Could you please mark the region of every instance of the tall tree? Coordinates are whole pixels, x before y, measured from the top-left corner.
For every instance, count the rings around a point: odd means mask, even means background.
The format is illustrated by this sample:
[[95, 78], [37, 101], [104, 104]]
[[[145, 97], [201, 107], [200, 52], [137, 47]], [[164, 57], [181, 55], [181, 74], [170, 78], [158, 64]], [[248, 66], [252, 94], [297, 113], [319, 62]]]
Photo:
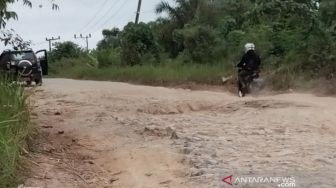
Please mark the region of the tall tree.
[[[17, 19], [18, 17], [18, 16], [15, 11], [12, 11], [8, 10], [8, 6], [17, 2], [21, 2], [25, 5], [29, 7], [32, 7], [32, 3], [31, 0], [1, 0], [0, 3], [0, 29], [5, 27], [6, 26], [6, 22], [11, 19]], [[59, 8], [57, 4], [53, 2], [55, 2], [55, 0], [51, 0], [52, 8], [53, 9], [57, 9]]]
[[[17, 20], [18, 16], [15, 11], [8, 10], [8, 6], [15, 3], [20, 2], [24, 4], [25, 6], [32, 7], [32, 2], [29, 0], [1, 0], [0, 3], [0, 36], [1, 34], [0, 40], [2, 43], [3, 41], [5, 45], [10, 45], [16, 48], [24, 49], [30, 45], [30, 41], [25, 41], [17, 34], [16, 34], [14, 29], [13, 28], [9, 30], [4, 30], [5, 27], [8, 20], [12, 19]], [[52, 8], [53, 9], [55, 10], [59, 8], [57, 4], [54, 3], [55, 0], [51, 0]]]
[[99, 49], [104, 49], [120, 47], [120, 36], [121, 32], [120, 32], [119, 28], [114, 28], [110, 30], [108, 29], [106, 29], [102, 31], [103, 38], [102, 40], [98, 42], [97, 47]]

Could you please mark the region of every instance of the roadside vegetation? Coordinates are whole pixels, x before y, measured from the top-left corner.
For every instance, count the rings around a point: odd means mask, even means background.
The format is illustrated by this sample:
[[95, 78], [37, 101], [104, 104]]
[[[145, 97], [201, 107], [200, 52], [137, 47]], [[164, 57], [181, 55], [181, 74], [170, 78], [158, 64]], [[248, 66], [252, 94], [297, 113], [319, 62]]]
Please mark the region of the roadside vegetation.
[[[2, 72], [0, 72], [0, 188], [9, 188], [16, 187], [19, 179], [19, 172], [22, 173], [23, 163], [20, 153], [22, 151], [31, 132], [29, 125], [30, 121], [29, 112], [29, 107], [27, 103], [27, 96], [23, 87], [8, 79], [6, 75]], [[32, 2], [29, 0], [2, 0], [0, 4], [0, 41], [6, 46], [10, 46], [19, 49], [25, 49], [32, 43], [29, 41], [25, 41], [15, 32], [15, 28], [7, 28], [7, 20], [14, 20], [18, 19], [18, 16], [14, 10], [10, 10], [9, 5], [15, 3], [21, 3], [28, 7], [32, 7]], [[47, 1], [51, 6], [52, 9], [58, 9], [58, 5], [54, 4], [54, 0]]]
[[284, 1], [268, 0], [251, 1], [247, 0], [232, 0], [227, 1], [217, 0], [210, 1], [196, 0], [175, 0], [175, 5], [163, 1], [156, 6], [156, 13], [166, 15], [150, 23], [128, 24], [122, 29], [110, 28], [102, 31], [104, 39], [99, 42], [96, 49], [87, 54], [82, 50], [74, 56], [59, 53], [65, 44], [60, 43], [52, 53], [54, 70], [54, 74], [74, 78], [106, 80], [114, 80], [158, 83], [165, 82], [178, 83], [187, 81], [210, 84], [220, 83], [220, 77], [235, 74], [235, 64], [239, 61], [242, 54], [244, 44], [248, 42], [254, 42], [262, 58], [264, 75], [274, 89], [302, 88], [315, 86], [317, 79], [327, 83], [334, 83], [336, 68], [335, 56], [336, 52], [336, 26], [336, 2], [332, 0], [288, 0]]
[[226, 68], [224, 64], [187, 64], [176, 61], [172, 62], [172, 60], [168, 59], [166, 61], [159, 64], [155, 63], [145, 63], [141, 65], [126, 66], [118, 65], [108, 66], [101, 68], [95, 64], [95, 57], [87, 55], [82, 55], [81, 57], [75, 58], [64, 58], [59, 61], [55, 62], [51, 65], [51, 75], [59, 77], [64, 77], [76, 79], [104, 80], [129, 82], [142, 84], [157, 85], [179, 85], [189, 83], [214, 84], [221, 84], [221, 76], [223, 76], [224, 70], [231, 70]]
[[4, 188], [9, 187], [14, 187], [17, 180], [18, 169], [21, 167], [20, 157], [20, 153], [30, 132], [29, 126], [29, 112], [27, 106], [26, 99], [27, 97], [24, 92], [24, 89], [19, 85], [10, 83], [7, 79], [2, 78], [0, 81], [0, 187]]

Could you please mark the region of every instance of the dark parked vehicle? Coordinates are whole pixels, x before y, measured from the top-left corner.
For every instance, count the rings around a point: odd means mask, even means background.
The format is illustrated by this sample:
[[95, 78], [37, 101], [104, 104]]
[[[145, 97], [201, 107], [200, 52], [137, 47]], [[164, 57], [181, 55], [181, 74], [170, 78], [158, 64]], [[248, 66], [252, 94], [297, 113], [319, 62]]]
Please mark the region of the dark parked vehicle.
[[18, 77], [21, 81], [25, 81], [29, 86], [33, 82], [35, 82], [37, 86], [42, 84], [42, 79], [43, 75], [48, 75], [48, 67], [47, 52], [46, 50], [42, 50], [35, 52], [32, 50], [19, 50], [21, 51], [16, 50], [12, 51], [13, 50], [6, 50], [1, 54], [0, 59], [0, 69], [3, 74], [8, 74], [8, 73], [12, 76]]

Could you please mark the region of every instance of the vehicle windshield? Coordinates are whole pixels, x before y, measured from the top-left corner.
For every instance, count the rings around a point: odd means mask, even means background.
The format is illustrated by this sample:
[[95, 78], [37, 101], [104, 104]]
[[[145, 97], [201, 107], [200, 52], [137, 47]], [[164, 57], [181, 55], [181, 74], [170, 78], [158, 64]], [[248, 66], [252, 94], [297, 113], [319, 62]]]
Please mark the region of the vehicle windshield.
[[13, 60], [17, 61], [26, 60], [33, 60], [35, 59], [34, 54], [35, 53], [29, 52], [13, 52], [12, 55]]

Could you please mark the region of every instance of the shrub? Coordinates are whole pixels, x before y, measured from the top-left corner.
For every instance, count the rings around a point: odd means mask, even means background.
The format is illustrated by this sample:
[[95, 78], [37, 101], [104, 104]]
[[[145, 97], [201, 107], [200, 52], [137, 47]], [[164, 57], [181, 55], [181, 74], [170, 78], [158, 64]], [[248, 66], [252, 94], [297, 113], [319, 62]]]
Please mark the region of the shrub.
[[24, 93], [23, 88], [16, 84], [12, 84], [6, 79], [1, 78], [0, 81], [0, 187], [6, 188], [13, 187], [17, 180], [17, 171], [20, 163], [19, 156], [20, 148], [29, 134], [29, 114], [27, 110], [26, 101], [26, 96]]

